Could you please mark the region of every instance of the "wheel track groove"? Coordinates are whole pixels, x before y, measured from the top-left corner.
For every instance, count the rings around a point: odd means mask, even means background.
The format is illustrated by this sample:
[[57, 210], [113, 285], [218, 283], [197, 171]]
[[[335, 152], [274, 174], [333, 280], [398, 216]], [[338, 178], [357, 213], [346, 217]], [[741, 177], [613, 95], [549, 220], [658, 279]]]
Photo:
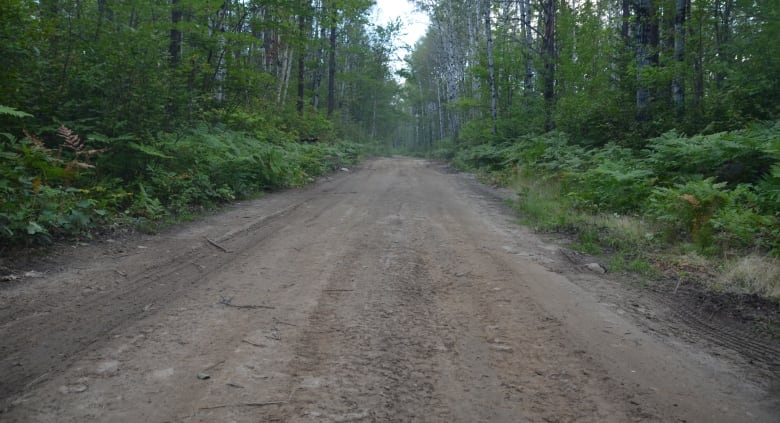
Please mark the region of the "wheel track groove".
[[[71, 365], [74, 357], [98, 347], [109, 334], [132, 324], [139, 319], [154, 314], [156, 309], [145, 309], [146, 305], [164, 303], [175, 298], [187, 288], [196, 285], [210, 275], [241, 258], [243, 253], [275, 234], [286, 225], [287, 218], [300, 210], [300, 206], [308, 201], [309, 193], [304, 193], [303, 197], [277, 211], [261, 217], [249, 224], [219, 237], [214, 241], [229, 247], [230, 253], [219, 252], [204, 239], [198, 246], [149, 267], [123, 281], [121, 287], [98, 293], [87, 298], [77, 297], [73, 304], [67, 303], [67, 299], [47, 313], [39, 313], [31, 309], [29, 314], [2, 323], [0, 333], [3, 343], [0, 349], [3, 359], [0, 363], [0, 374], [4, 375], [0, 382], [0, 409], [17, 395], [44, 381]], [[327, 199], [321, 205], [325, 210], [332, 200]], [[24, 331], [15, 326], [23, 322]], [[91, 321], [101, 321], [100, 325], [90, 324]]]

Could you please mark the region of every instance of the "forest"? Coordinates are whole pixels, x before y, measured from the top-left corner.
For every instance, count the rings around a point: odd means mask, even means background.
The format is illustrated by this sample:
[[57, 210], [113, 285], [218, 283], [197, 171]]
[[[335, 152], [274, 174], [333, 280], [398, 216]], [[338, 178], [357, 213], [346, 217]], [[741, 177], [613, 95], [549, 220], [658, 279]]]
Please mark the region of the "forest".
[[158, 223], [186, 219], [218, 204], [257, 195], [269, 189], [302, 185], [317, 176], [356, 161], [371, 139], [382, 140], [398, 111], [393, 102], [399, 87], [390, 70], [391, 40], [398, 28], [371, 25], [368, 19], [371, 0], [239, 1], [179, 0], [5, 0], [0, 3], [0, 198], [0, 238], [3, 244], [45, 244], [57, 238], [86, 236], [119, 225], [153, 229]]
[[[402, 153], [442, 159], [520, 193], [515, 205], [526, 223], [540, 230], [573, 235], [575, 248], [588, 253], [612, 252], [611, 268], [647, 272], [676, 262], [692, 268], [716, 259], [732, 281], [751, 291], [779, 297], [780, 255], [780, 1], [765, 0], [412, 0], [430, 22], [426, 35], [407, 49], [394, 40], [405, 30], [402, 20], [379, 25], [370, 20], [373, 0], [4, 0], [0, 6], [0, 234], [3, 245], [44, 244], [63, 237], [84, 237], [122, 225], [153, 230], [159, 223], [185, 219], [225, 202], [252, 197], [270, 189], [298, 186], [356, 161], [364, 154]], [[657, 258], [660, 251], [672, 251], [675, 258]]]
[[430, 29], [408, 57], [403, 92], [413, 117], [401, 130], [409, 152], [451, 160], [456, 167], [480, 173], [485, 181], [508, 186], [520, 194], [514, 204], [525, 223], [540, 230], [573, 237], [572, 248], [587, 253], [609, 253], [611, 269], [653, 273], [674, 267], [679, 275], [714, 272], [722, 275], [717, 283], [780, 298], [780, 266], [775, 258], [780, 252], [780, 2], [772, 0], [524, 0], [502, 1], [424, 0], [417, 3], [430, 17]]

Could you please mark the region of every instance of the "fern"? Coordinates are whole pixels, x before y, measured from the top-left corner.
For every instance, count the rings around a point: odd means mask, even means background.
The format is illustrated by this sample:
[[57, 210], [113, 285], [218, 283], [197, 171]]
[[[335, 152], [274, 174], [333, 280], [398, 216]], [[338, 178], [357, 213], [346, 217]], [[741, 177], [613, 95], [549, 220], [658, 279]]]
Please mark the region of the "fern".
[[109, 148], [84, 150], [85, 142], [76, 134], [70, 129], [62, 125], [57, 130], [56, 134], [62, 139], [58, 150], [57, 161], [62, 161], [62, 154], [64, 149], [72, 150], [75, 154], [75, 157], [65, 165], [65, 169], [69, 171], [75, 168], [84, 169], [90, 169], [96, 167], [84, 161], [79, 161], [79, 157], [83, 157], [88, 158], [97, 154], [109, 151]]
[[33, 117], [33, 115], [16, 109], [8, 106], [0, 105], [0, 115], [12, 116], [13, 117], [20, 118]]

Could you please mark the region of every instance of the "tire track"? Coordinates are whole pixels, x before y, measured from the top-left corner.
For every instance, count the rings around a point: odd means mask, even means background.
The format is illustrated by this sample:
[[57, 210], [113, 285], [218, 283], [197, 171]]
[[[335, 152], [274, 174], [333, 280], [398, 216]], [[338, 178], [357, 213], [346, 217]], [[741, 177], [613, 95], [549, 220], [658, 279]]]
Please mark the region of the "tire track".
[[163, 304], [179, 296], [187, 289], [197, 285], [241, 257], [244, 252], [278, 233], [296, 213], [301, 214], [300, 206], [315, 197], [325, 199], [319, 203], [324, 211], [335, 199], [318, 196], [317, 190], [309, 190], [295, 202], [272, 213], [258, 218], [251, 223], [217, 238], [216, 242], [229, 248], [230, 253], [221, 252], [204, 240], [197, 246], [148, 267], [122, 281], [119, 287], [85, 298], [74, 293], [60, 299], [58, 306], [43, 314], [32, 309], [27, 316], [9, 316], [12, 320], [5, 322], [0, 330], [0, 337], [3, 341], [0, 353], [3, 359], [0, 363], [0, 409], [4, 408], [15, 396], [36, 385], [69, 366], [75, 357], [90, 349], [95, 348], [112, 333], [133, 323], [138, 319], [155, 313], [154, 304]]
[[754, 339], [742, 333], [737, 332], [726, 324], [711, 323], [707, 321], [712, 319], [699, 312], [684, 310], [685, 305], [666, 295], [650, 291], [649, 295], [656, 301], [666, 306], [675, 320], [687, 326], [692, 329], [687, 336], [703, 338], [714, 344], [734, 351], [747, 358], [755, 364], [766, 367], [776, 379], [780, 379], [780, 348], [762, 341]]

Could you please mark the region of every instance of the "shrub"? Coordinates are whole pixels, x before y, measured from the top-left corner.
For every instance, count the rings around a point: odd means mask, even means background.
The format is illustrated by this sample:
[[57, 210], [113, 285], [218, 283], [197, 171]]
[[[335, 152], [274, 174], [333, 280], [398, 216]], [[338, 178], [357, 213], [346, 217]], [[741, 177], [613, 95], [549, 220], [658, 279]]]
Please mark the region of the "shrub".
[[650, 198], [649, 212], [657, 219], [665, 224], [667, 233], [672, 238], [682, 235], [689, 236], [702, 251], [711, 253], [722, 252], [727, 250], [756, 248], [766, 250], [778, 248], [777, 234], [778, 221], [776, 217], [763, 214], [756, 208], [758, 196], [749, 185], [742, 185], [732, 190], [725, 189], [726, 182], [715, 183], [713, 177], [704, 180], [692, 181], [669, 188], [657, 187]]
[[507, 160], [505, 148], [499, 146], [488, 144], [483, 144], [474, 146], [468, 146], [458, 151], [453, 158], [453, 164], [457, 167], [463, 169], [475, 169], [487, 171], [495, 171], [500, 169], [505, 165]]
[[671, 238], [689, 235], [699, 246], [707, 246], [711, 244], [712, 226], [710, 221], [718, 208], [726, 201], [727, 195], [723, 189], [726, 183], [716, 183], [713, 178], [691, 181], [671, 187], [659, 187], [655, 188], [649, 200], [649, 212], [658, 220], [666, 225], [667, 235]]
[[777, 230], [778, 221], [775, 217], [762, 214], [757, 211], [758, 196], [750, 185], [740, 185], [735, 189], [725, 193], [725, 201], [721, 207], [717, 209], [711, 220], [711, 224], [714, 231], [714, 239], [718, 244], [720, 250], [757, 248], [763, 250], [775, 248], [780, 245], [776, 236], [772, 233], [772, 229]]
[[577, 207], [591, 209], [598, 211], [609, 211], [621, 213], [631, 213], [639, 211], [645, 204], [653, 188], [654, 179], [652, 170], [640, 168], [636, 163], [609, 160], [605, 160], [595, 167], [583, 172], [573, 172], [567, 173], [568, 191], [567, 195]]
[[688, 179], [705, 178], [713, 177], [719, 181], [735, 185], [741, 183], [755, 183], [768, 173], [772, 166], [780, 160], [780, 155], [772, 151], [770, 142], [780, 130], [776, 127], [758, 127], [748, 130], [684, 137], [673, 131], [651, 140], [647, 149], [647, 162], [662, 180], [681, 182]]
[[85, 143], [68, 129], [61, 126], [58, 132], [59, 144], [56, 151], [46, 147], [43, 141], [32, 135], [20, 140], [8, 135], [4, 142], [0, 143], [0, 239], [16, 242], [37, 243], [49, 242], [54, 236], [88, 235], [97, 225], [106, 221], [126, 200], [131, 194], [93, 182], [92, 173], [93, 166], [86, 162], [86, 158], [102, 151], [85, 149]]

